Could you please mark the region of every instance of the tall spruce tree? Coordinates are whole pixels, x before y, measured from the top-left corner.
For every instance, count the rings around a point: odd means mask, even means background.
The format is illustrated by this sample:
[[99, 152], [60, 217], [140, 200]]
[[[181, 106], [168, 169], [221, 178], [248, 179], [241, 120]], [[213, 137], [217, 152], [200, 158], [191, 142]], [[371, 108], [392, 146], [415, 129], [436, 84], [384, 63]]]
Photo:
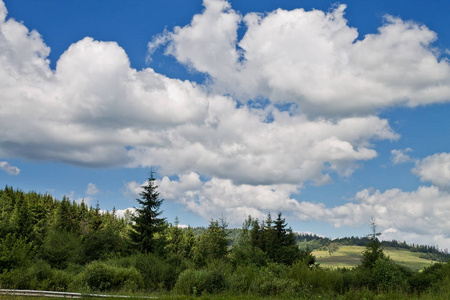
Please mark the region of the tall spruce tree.
[[149, 179], [146, 185], [142, 186], [143, 191], [140, 194], [141, 198], [136, 199], [140, 206], [136, 210], [135, 214], [132, 218], [134, 222], [132, 225], [131, 237], [132, 241], [138, 245], [141, 251], [148, 252], [154, 252], [161, 248], [158, 241], [155, 239], [155, 235], [163, 231], [165, 227], [165, 218], [158, 217], [161, 215], [160, 207], [164, 200], [159, 197], [158, 187], [155, 183], [155, 179], [153, 174], [153, 170], [151, 170]]

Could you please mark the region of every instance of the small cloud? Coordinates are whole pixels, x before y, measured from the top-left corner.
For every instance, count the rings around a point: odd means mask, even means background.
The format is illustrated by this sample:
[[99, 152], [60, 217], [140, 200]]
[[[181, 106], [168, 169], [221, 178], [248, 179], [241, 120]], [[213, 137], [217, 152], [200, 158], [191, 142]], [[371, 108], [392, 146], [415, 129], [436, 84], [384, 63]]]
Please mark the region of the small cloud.
[[127, 196], [128, 197], [130, 196], [134, 197], [138, 197], [142, 190], [141, 185], [142, 187], [145, 183], [145, 182], [141, 184], [135, 181], [130, 181], [132, 182], [126, 182], [124, 187], [122, 191], [123, 195]]
[[7, 173], [10, 175], [17, 175], [19, 174], [21, 170], [18, 167], [10, 165], [9, 163], [5, 161], [1, 161], [0, 164], [0, 169], [2, 169]]
[[422, 182], [429, 182], [443, 190], [450, 191], [450, 153], [437, 153], [417, 161], [415, 166], [412, 170], [413, 173], [419, 177]]
[[125, 209], [116, 210], [116, 215], [119, 217], [123, 218], [127, 215], [133, 214], [137, 211], [136, 210], [134, 207], [130, 207]]
[[412, 149], [411, 148], [407, 148], [405, 149], [401, 149], [397, 150], [395, 149], [391, 151], [391, 156], [390, 158], [393, 164], [400, 164], [413, 161], [413, 160], [409, 155], [405, 154], [412, 151]]
[[96, 186], [95, 184], [91, 183], [89, 183], [85, 192], [88, 195], [95, 195], [99, 193], [100, 191]]

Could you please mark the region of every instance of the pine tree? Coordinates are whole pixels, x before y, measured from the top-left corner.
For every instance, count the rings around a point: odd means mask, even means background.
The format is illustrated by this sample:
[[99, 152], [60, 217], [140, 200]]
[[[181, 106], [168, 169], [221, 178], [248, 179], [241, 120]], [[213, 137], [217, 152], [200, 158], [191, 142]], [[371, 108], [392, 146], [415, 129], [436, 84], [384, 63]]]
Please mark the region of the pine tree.
[[148, 252], [155, 252], [155, 250], [160, 249], [162, 245], [157, 245], [162, 239], [159, 241], [155, 240], [155, 235], [163, 231], [165, 226], [165, 218], [158, 217], [161, 215], [160, 207], [164, 200], [159, 197], [158, 187], [155, 183], [155, 179], [152, 172], [151, 170], [147, 185], [142, 186], [143, 191], [140, 194], [141, 198], [136, 199], [140, 206], [136, 211], [133, 217], [134, 224], [132, 224], [132, 229], [130, 236], [133, 242], [138, 245], [141, 251]]
[[381, 242], [379, 241], [378, 237], [382, 233], [377, 232], [375, 219], [372, 217], [370, 221], [371, 228], [372, 232], [369, 236], [369, 241], [365, 247], [362, 257], [361, 263], [362, 267], [368, 269], [372, 269], [378, 259], [383, 259], [386, 257], [383, 251], [381, 246]]

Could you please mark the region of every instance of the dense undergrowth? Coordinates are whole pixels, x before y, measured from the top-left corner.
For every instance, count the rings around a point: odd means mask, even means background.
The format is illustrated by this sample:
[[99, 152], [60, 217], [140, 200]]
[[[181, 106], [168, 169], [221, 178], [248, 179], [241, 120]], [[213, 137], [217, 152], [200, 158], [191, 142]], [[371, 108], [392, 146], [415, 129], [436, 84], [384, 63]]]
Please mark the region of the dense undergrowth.
[[65, 291], [88, 293], [96, 292], [135, 295], [151, 294], [163, 299], [184, 299], [188, 298], [215, 299], [376, 299], [450, 299], [450, 265], [446, 263], [436, 263], [419, 272], [415, 272], [392, 261], [384, 254], [374, 231], [365, 249], [361, 265], [352, 269], [324, 269], [317, 264], [309, 251], [300, 249], [281, 215], [273, 221], [270, 215], [263, 222], [250, 218], [245, 221], [239, 236], [231, 248], [228, 242], [225, 222], [211, 221], [210, 226], [199, 236], [194, 235], [192, 229], [183, 230], [177, 226], [166, 223], [151, 239], [153, 252], [147, 251], [130, 238], [129, 231], [133, 229], [131, 219], [117, 217], [114, 212], [101, 214], [99, 207], [94, 208], [67, 200], [57, 201], [50, 196], [23, 192], [7, 187], [0, 191], [0, 287], [5, 288]]

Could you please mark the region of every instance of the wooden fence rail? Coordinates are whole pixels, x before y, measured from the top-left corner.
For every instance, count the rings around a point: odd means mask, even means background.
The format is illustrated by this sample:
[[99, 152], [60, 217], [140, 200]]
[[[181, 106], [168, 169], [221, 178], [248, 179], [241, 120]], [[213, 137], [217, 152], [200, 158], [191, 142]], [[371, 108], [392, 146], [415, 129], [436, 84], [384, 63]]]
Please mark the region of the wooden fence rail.
[[75, 293], [67, 292], [42, 291], [38, 290], [28, 290], [6, 289], [0, 289], [0, 295], [28, 296], [39, 297], [45, 297], [68, 298], [80, 298], [91, 297], [114, 298], [122, 298], [157, 299], [157, 297], [143, 296], [114, 295], [90, 294]]

